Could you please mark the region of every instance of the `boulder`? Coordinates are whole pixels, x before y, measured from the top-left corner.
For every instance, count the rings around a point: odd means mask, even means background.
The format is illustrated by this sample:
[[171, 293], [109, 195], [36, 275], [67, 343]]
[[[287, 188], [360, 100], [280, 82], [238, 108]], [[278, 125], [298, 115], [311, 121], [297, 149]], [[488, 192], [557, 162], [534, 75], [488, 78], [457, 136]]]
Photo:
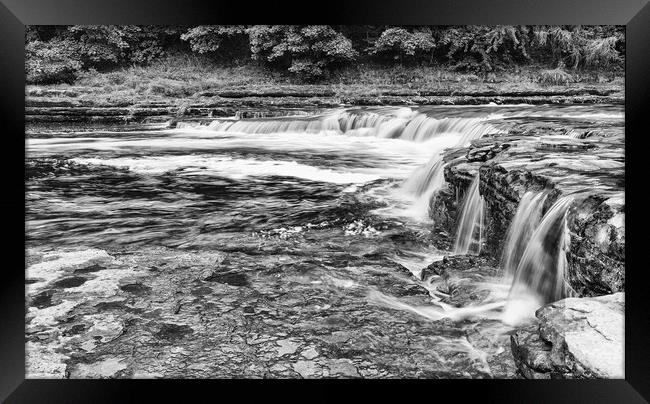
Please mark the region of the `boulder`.
[[537, 310], [536, 315], [539, 321], [538, 325], [528, 326], [516, 331], [511, 337], [511, 347], [520, 376], [533, 379], [548, 378], [591, 378], [620, 379], [624, 378], [624, 292], [598, 297], [568, 298], [547, 305]]

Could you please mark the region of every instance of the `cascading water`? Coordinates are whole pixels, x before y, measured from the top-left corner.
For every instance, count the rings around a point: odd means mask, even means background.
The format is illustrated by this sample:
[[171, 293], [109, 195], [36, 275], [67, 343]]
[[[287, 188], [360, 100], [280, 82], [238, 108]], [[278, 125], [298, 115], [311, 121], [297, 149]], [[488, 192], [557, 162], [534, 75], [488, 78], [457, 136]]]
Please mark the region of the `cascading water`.
[[219, 132], [233, 132], [255, 134], [288, 133], [286, 132], [343, 134], [347, 136], [371, 136], [387, 139], [395, 139], [422, 143], [422, 147], [431, 152], [430, 160], [415, 170], [402, 184], [401, 191], [412, 199], [409, 216], [414, 216], [424, 219], [428, 218], [430, 201], [435, 194], [444, 184], [442, 153], [445, 149], [451, 147], [468, 146], [472, 140], [477, 139], [489, 133], [500, 133], [501, 131], [481, 118], [470, 117], [437, 119], [408, 108], [385, 108], [366, 112], [340, 110], [327, 114], [308, 117], [289, 117], [281, 119], [262, 119], [240, 120], [219, 119], [212, 122], [207, 129]]
[[[220, 132], [236, 132], [254, 134], [280, 133], [287, 132], [316, 133], [329, 131], [351, 135], [374, 136], [384, 138], [392, 138], [420, 142], [424, 142], [436, 136], [447, 134], [454, 134], [457, 139], [456, 144], [462, 145], [489, 132], [497, 132], [495, 128], [484, 123], [485, 118], [449, 118], [437, 119], [407, 108], [399, 108], [372, 112], [359, 113], [352, 111], [338, 111], [322, 115], [307, 117], [296, 117], [277, 119], [219, 119], [215, 120], [208, 125], [208, 129]], [[179, 128], [186, 127], [182, 124]]]
[[423, 120], [418, 117], [411, 121], [402, 134], [403, 138], [417, 141], [424, 138], [430, 139], [433, 135], [455, 134], [450, 143], [440, 142], [436, 143], [430, 142], [429, 146], [433, 155], [426, 164], [416, 169], [403, 185], [404, 190], [415, 197], [414, 206], [420, 217], [429, 217], [429, 202], [445, 183], [444, 176], [444, 163], [441, 155], [446, 147], [459, 147], [468, 146], [471, 141], [479, 138], [489, 133], [500, 133], [500, 130], [480, 119], [472, 118], [459, 118], [436, 120], [429, 118]]
[[336, 117], [324, 117], [323, 119], [315, 120], [305, 119], [283, 120], [279, 119], [271, 120], [214, 120], [208, 127], [209, 129], [220, 132], [237, 132], [253, 134], [263, 134], [289, 132], [298, 132], [315, 133], [340, 130], [339, 123]]
[[479, 254], [483, 243], [484, 200], [479, 191], [480, 176], [477, 174], [470, 187], [467, 192], [462, 208], [456, 237], [454, 245], [454, 254]]
[[[546, 191], [526, 193], [522, 199], [510, 227], [502, 263], [507, 272], [499, 279], [484, 282], [484, 286], [489, 289], [492, 297], [481, 304], [458, 308], [446, 305], [438, 301], [435, 307], [415, 307], [383, 299], [383, 303], [396, 308], [408, 310], [431, 319], [450, 318], [456, 320], [479, 316], [485, 318], [499, 319], [506, 324], [517, 325], [533, 317], [535, 310], [546, 303], [566, 297], [569, 292], [566, 285], [566, 250], [569, 244], [566, 216], [572, 201], [570, 197], [560, 198], [541, 219], [543, 205], [548, 195]], [[465, 196], [454, 247], [454, 254], [476, 254], [480, 252], [482, 241], [482, 230], [484, 209], [483, 200], [479, 192], [479, 176], [477, 175]], [[436, 289], [429, 285], [432, 296], [436, 301]]]
[[541, 192], [526, 192], [521, 200], [507, 232], [507, 236], [505, 242], [502, 256], [501, 265], [507, 277], [513, 276], [529, 241], [532, 235], [542, 218], [542, 209], [547, 197], [547, 193], [543, 191]]
[[517, 322], [521, 317], [531, 313], [542, 305], [566, 297], [568, 293], [566, 282], [566, 250], [569, 244], [569, 237], [566, 220], [566, 216], [573, 199], [569, 197], [563, 197], [557, 201], [544, 216], [541, 222], [531, 236], [522, 255], [515, 272], [503, 317], [505, 322]]

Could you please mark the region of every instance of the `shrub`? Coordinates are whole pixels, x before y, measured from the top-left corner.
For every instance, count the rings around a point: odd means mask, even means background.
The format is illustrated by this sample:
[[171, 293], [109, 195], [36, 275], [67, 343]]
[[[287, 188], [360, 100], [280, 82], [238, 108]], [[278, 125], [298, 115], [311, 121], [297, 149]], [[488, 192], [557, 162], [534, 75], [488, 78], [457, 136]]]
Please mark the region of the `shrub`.
[[182, 28], [173, 26], [143, 26], [136, 29], [131, 35], [126, 38], [129, 46], [125, 53], [129, 62], [136, 64], [149, 64], [168, 55], [179, 42]]
[[430, 29], [421, 29], [410, 32], [403, 28], [390, 28], [385, 30], [369, 50], [370, 55], [379, 55], [398, 60], [401, 62], [405, 60], [412, 61], [432, 56], [431, 50], [435, 48], [435, 43]]
[[26, 57], [25, 61], [26, 79], [27, 83], [44, 84], [67, 83], [72, 83], [81, 69], [82, 65], [78, 58], [75, 45], [68, 40], [63, 40], [55, 39], [47, 42], [37, 41], [29, 42], [26, 46]]
[[599, 66], [604, 67], [622, 63], [622, 58], [617, 51], [615, 47], [618, 40], [615, 36], [611, 37], [592, 39], [587, 42], [584, 48], [584, 65], [587, 67], [597, 67]]
[[184, 41], [189, 42], [192, 51], [202, 54], [214, 54], [227, 48], [233, 48], [232, 42], [237, 41], [241, 41], [246, 36], [246, 27], [241, 25], [226, 26], [224, 25], [200, 25], [192, 28], [183, 33], [180, 38]]
[[275, 67], [286, 68], [290, 72], [305, 80], [312, 81], [326, 76], [329, 69], [337, 67], [356, 58], [358, 54], [352, 47], [351, 43], [344, 35], [325, 25], [300, 26], [286, 25], [276, 25], [274, 26], [253, 26], [248, 29], [252, 58], [258, 60]]
[[102, 68], [111, 65], [116, 65], [125, 59], [126, 51], [129, 47], [129, 43], [128, 39], [134, 35], [138, 28], [134, 26], [83, 25], [75, 25], [68, 28], [70, 35], [77, 43], [78, 52], [84, 65]]
[[454, 69], [459, 71], [482, 72], [487, 72], [499, 69], [505, 64], [524, 63], [531, 59], [528, 53], [529, 37], [529, 28], [525, 26], [465, 26], [461, 27], [448, 27], [440, 28], [436, 31], [435, 35], [439, 44], [439, 51], [444, 53], [444, 57], [452, 64]]
[[616, 26], [594, 27], [568, 26], [538, 26], [533, 29], [536, 47], [541, 60], [546, 55], [551, 55], [551, 62], [562, 62], [575, 69], [579, 67], [590, 68], [600, 66], [613, 66], [622, 67], [624, 48], [624, 35], [622, 29]]
[[173, 44], [180, 34], [180, 30], [173, 26], [168, 27], [162, 26], [144, 26], [126, 25], [122, 26], [104, 25], [75, 25], [68, 27], [67, 37], [76, 43], [77, 51], [85, 67], [104, 69], [110, 67], [128, 64], [147, 64], [165, 55], [167, 51]]

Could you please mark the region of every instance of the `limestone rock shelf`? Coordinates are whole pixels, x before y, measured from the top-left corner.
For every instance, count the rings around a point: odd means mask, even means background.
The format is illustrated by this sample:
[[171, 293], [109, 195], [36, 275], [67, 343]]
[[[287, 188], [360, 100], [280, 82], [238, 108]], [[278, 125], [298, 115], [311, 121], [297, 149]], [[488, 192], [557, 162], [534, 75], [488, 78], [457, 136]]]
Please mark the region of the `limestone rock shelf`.
[[563, 378], [595, 378], [624, 379], [624, 293], [616, 293], [599, 297], [587, 298], [567, 298], [542, 307], [535, 313], [540, 323], [519, 330], [511, 336], [511, 347], [519, 373], [525, 378], [536, 379]]
[[622, 136], [597, 136], [581, 139], [565, 136], [526, 136], [519, 133], [507, 133], [490, 136], [480, 139], [467, 148], [448, 150], [445, 157], [448, 161], [444, 174], [448, 185], [432, 201], [432, 214], [434, 221], [441, 231], [454, 232], [458, 207], [473, 178], [480, 172], [480, 193], [486, 201], [486, 249], [495, 259], [500, 257], [508, 227], [525, 192], [547, 190], [549, 194], [544, 206], [545, 211], [560, 197], [569, 195], [575, 199], [567, 217], [571, 243], [567, 256], [569, 268], [569, 283], [579, 296], [592, 296], [622, 291], [624, 287], [624, 254], [625, 248], [624, 145]]

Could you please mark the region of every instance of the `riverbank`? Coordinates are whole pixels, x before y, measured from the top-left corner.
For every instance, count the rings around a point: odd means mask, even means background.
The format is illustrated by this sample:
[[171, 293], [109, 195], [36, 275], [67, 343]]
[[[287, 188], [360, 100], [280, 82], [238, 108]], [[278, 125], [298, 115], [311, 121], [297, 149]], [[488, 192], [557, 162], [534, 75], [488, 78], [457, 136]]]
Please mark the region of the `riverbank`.
[[135, 67], [107, 73], [98, 73], [83, 75], [75, 84], [31, 85], [26, 86], [26, 103], [25, 118], [28, 125], [43, 123], [90, 123], [117, 124], [138, 122], [164, 123], [175, 118], [239, 117], [244, 118], [291, 115], [323, 109], [356, 106], [405, 105], [557, 104], [590, 103], [607, 103], [622, 104], [624, 99], [623, 77], [591, 73], [566, 73], [562, 82], [548, 79], [549, 70], [533, 68], [483, 76], [453, 72], [442, 68], [428, 68], [416, 69], [400, 68], [384, 69], [363, 67], [342, 72], [319, 84], [297, 84], [282, 76], [248, 66], [231, 68], [190, 65], [175, 68], [163, 64], [149, 68]]

